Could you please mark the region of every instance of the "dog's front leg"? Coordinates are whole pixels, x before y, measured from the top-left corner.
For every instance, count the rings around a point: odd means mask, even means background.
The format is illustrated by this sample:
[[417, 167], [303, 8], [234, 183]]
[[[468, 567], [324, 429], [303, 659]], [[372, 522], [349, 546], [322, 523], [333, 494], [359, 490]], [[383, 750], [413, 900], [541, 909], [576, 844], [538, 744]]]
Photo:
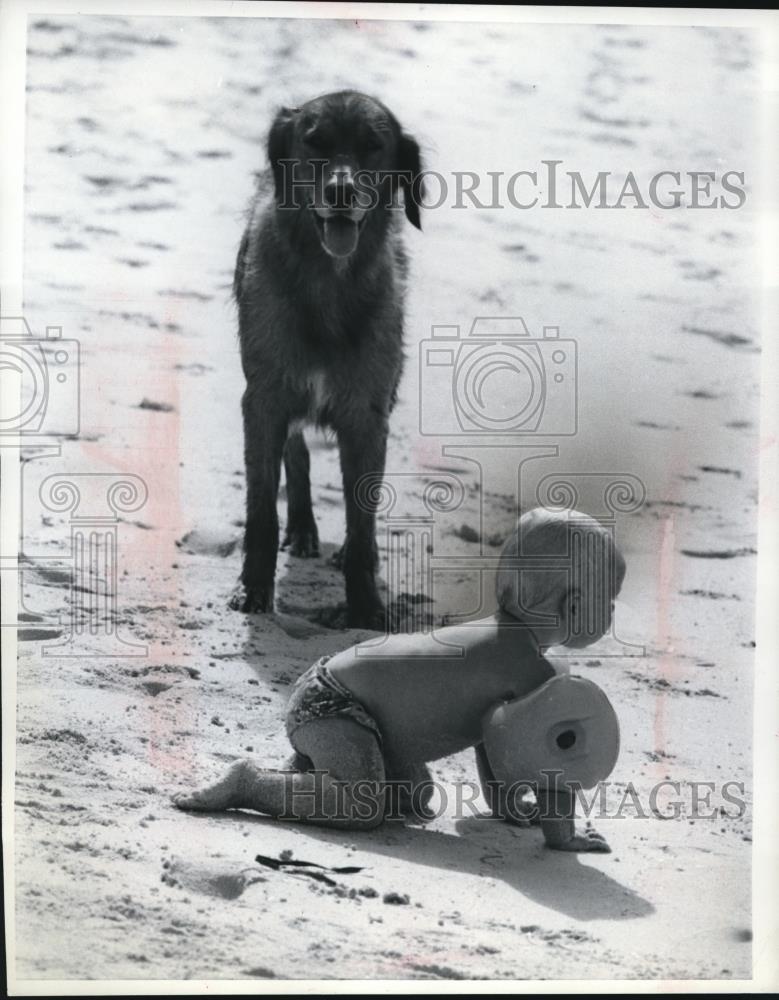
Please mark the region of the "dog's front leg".
[[281, 548], [288, 548], [292, 555], [303, 557], [319, 556], [319, 545], [317, 528], [312, 509], [310, 482], [310, 457], [302, 431], [290, 434], [284, 449], [284, 463], [286, 476], [288, 509], [287, 527]]
[[357, 488], [363, 476], [369, 475], [377, 486], [384, 472], [388, 428], [386, 418], [372, 412], [362, 420], [338, 429], [338, 435], [346, 511], [346, 538], [342, 552], [342, 568], [345, 575], [347, 606], [347, 624], [352, 627], [369, 628], [383, 631], [386, 627], [386, 612], [377, 590], [376, 575], [378, 559], [375, 535], [375, 515], [379, 489], [362, 489], [359, 494]]
[[243, 567], [240, 582], [230, 600], [230, 607], [244, 612], [267, 612], [273, 610], [275, 573], [278, 547], [279, 526], [276, 506], [283, 450], [288, 428], [288, 420], [282, 414], [268, 412], [258, 394], [247, 391], [243, 398], [244, 446], [247, 483], [246, 518], [243, 548]]

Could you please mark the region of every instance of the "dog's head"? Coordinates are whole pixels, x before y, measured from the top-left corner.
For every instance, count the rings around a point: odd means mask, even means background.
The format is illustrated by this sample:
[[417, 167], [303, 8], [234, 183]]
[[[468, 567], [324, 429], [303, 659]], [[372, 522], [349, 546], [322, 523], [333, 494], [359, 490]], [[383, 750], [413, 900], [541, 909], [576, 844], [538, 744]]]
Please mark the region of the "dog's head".
[[418, 143], [403, 131], [393, 114], [379, 101], [354, 91], [342, 91], [317, 98], [298, 108], [281, 110], [273, 123], [268, 140], [268, 154], [274, 177], [276, 199], [280, 208], [307, 209], [323, 250], [332, 257], [347, 258], [357, 249], [363, 227], [370, 216], [392, 206], [398, 190], [403, 192], [405, 215], [415, 227], [420, 228], [419, 205], [422, 197], [421, 162]]

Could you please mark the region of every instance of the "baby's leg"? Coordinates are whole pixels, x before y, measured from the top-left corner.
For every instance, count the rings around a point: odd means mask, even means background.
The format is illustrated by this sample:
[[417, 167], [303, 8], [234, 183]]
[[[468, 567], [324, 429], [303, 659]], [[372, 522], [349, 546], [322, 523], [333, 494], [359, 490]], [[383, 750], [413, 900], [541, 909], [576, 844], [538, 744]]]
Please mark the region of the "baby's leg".
[[384, 758], [376, 735], [370, 730], [347, 717], [312, 719], [295, 731], [294, 740], [296, 751], [311, 762], [313, 771], [297, 776], [286, 803], [286, 811], [293, 818], [322, 825], [355, 829], [375, 827], [383, 821], [385, 810], [384, 794], [385, 772]]
[[221, 781], [193, 793], [175, 795], [172, 800], [179, 808], [188, 810], [217, 811], [234, 808], [249, 808], [274, 817], [352, 829], [374, 827], [382, 821], [384, 814], [383, 790], [384, 764], [378, 741], [372, 732], [349, 719], [330, 717], [307, 722], [295, 732], [296, 751], [311, 760], [315, 771], [302, 773], [262, 769], [249, 760], [238, 761]]
[[393, 814], [409, 815], [424, 821], [434, 818], [436, 814], [427, 807], [434, 792], [431, 773], [424, 762], [398, 762], [393, 760], [387, 764], [387, 779], [392, 799], [391, 806]]

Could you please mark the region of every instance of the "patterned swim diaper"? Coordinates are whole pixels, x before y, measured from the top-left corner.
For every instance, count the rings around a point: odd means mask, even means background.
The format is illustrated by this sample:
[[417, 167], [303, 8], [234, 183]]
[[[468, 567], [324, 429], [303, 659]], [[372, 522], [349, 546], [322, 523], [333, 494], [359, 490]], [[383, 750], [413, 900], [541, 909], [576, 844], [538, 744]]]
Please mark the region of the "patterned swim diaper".
[[326, 665], [331, 656], [323, 656], [298, 679], [294, 686], [287, 706], [286, 725], [287, 734], [291, 742], [295, 731], [307, 722], [318, 719], [340, 717], [351, 719], [374, 733], [381, 744], [381, 734], [377, 723], [348, 688], [336, 679]]

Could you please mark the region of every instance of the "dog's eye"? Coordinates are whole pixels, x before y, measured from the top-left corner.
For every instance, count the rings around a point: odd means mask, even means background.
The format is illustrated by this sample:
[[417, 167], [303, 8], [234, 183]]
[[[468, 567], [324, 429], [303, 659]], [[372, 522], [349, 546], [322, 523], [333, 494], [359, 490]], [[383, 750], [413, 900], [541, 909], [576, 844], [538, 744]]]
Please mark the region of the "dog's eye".
[[311, 130], [304, 135], [304, 140], [307, 146], [313, 150], [320, 151], [325, 147], [325, 139], [321, 132], [315, 130]]
[[382, 138], [378, 133], [371, 133], [366, 140], [366, 147], [368, 151], [373, 152], [381, 151], [384, 145]]

